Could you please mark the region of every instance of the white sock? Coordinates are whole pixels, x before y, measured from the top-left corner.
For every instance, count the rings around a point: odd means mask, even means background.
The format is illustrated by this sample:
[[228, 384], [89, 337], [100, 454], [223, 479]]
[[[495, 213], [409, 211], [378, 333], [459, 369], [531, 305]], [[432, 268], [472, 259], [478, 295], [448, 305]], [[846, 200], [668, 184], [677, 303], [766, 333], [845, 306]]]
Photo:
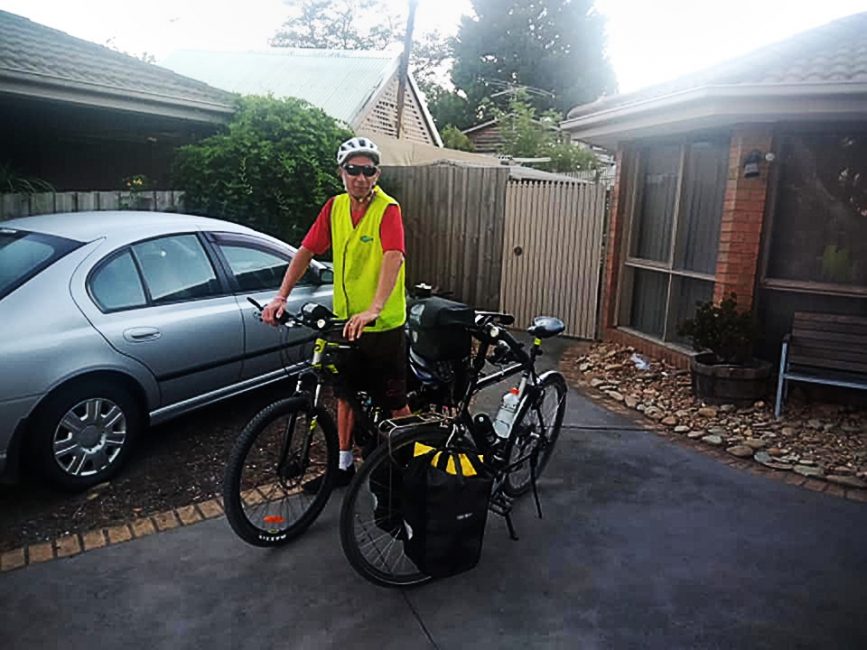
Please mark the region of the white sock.
[[351, 450], [345, 451], [340, 449], [339, 456], [339, 469], [344, 470], [348, 469], [353, 463], [353, 453]]

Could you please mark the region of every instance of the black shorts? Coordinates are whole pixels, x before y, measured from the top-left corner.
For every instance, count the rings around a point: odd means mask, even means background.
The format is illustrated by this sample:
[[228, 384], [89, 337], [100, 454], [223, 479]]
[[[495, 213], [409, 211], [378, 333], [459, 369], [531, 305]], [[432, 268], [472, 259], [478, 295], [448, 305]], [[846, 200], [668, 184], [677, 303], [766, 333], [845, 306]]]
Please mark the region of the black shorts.
[[337, 397], [348, 397], [347, 392], [361, 390], [368, 392], [376, 404], [391, 411], [403, 408], [407, 403], [406, 373], [407, 355], [404, 330], [402, 326], [391, 330], [380, 332], [365, 332], [356, 343], [356, 348], [349, 352], [339, 365], [343, 382], [335, 390]]

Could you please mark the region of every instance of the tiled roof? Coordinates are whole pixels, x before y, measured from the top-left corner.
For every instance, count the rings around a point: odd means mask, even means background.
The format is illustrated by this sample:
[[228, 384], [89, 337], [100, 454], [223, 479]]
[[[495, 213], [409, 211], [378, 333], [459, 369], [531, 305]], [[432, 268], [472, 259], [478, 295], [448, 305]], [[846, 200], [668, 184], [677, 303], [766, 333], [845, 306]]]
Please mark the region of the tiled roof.
[[0, 93], [5, 81], [25, 79], [30, 82], [102, 94], [129, 95], [151, 102], [225, 112], [233, 106], [233, 98], [229, 93], [113, 50], [69, 35], [8, 12], [0, 11]]
[[281, 48], [272, 48], [267, 50], [251, 52], [175, 51], [160, 63], [174, 71], [228, 91], [251, 95], [271, 94], [279, 98], [294, 97], [306, 100], [338, 120], [351, 124], [368, 101], [396, 73], [400, 53]]
[[814, 84], [867, 84], [867, 11], [846, 17], [802, 33], [780, 42], [763, 47], [742, 57], [675, 80], [630, 93], [604, 98], [592, 103], [573, 108], [569, 113], [568, 119], [629, 104], [651, 100], [684, 91], [705, 87], [762, 85], [766, 86]]

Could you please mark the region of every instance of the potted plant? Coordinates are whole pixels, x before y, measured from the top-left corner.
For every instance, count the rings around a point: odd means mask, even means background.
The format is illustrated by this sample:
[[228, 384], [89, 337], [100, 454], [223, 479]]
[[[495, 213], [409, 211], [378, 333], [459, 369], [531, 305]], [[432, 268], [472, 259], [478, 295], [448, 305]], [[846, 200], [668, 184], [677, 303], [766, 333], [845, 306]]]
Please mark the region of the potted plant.
[[683, 322], [678, 329], [679, 335], [688, 337], [697, 353], [691, 360], [692, 387], [695, 396], [709, 403], [747, 405], [765, 396], [772, 364], [752, 357], [752, 350], [756, 335], [756, 327], [752, 314], [748, 311], [738, 311], [736, 294], [732, 293], [717, 305], [712, 302], [699, 303], [694, 317]]

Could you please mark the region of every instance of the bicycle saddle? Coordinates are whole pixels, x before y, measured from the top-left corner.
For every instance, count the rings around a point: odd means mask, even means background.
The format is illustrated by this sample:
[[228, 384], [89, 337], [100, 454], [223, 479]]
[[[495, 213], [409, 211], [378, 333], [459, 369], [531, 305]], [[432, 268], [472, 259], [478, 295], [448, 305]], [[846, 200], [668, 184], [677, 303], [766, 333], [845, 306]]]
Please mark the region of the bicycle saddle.
[[532, 335], [543, 339], [558, 335], [564, 331], [566, 325], [559, 319], [554, 317], [544, 316], [539, 316], [534, 318], [532, 326], [527, 331]]

